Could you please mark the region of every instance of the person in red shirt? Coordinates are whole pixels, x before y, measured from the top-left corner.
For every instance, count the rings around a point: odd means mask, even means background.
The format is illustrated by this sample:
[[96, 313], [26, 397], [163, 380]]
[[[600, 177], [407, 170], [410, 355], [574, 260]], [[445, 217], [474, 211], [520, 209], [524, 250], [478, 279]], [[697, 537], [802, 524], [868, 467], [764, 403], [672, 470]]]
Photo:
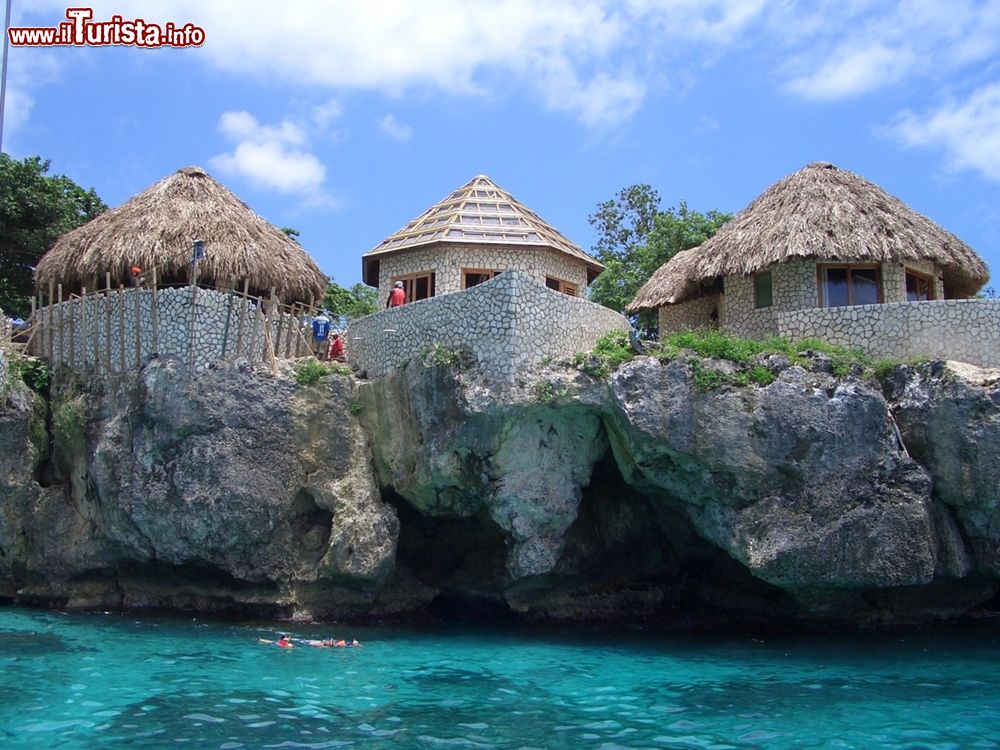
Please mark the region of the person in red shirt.
[[386, 306], [387, 308], [400, 306], [404, 304], [406, 295], [405, 292], [403, 282], [397, 281], [390, 293]]
[[329, 348], [329, 360], [344, 360], [344, 343], [339, 333], [334, 333]]

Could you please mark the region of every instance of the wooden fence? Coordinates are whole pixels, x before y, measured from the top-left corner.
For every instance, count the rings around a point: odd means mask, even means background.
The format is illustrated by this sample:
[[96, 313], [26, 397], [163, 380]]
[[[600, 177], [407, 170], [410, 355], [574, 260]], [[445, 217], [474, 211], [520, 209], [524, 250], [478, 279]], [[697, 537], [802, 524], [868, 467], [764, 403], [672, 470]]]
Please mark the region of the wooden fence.
[[317, 311], [314, 303], [283, 305], [272, 290], [267, 298], [250, 295], [245, 281], [240, 289], [235, 280], [222, 289], [199, 286], [158, 286], [155, 278], [150, 286], [112, 288], [109, 275], [103, 290], [84, 290], [65, 296], [61, 285], [54, 285], [33, 299], [29, 328], [29, 352], [48, 361], [54, 370], [63, 367], [90, 371], [98, 375], [139, 369], [154, 357], [171, 355], [182, 359], [193, 372], [220, 361], [241, 359], [267, 366], [276, 374], [277, 360], [311, 354], [309, 323]]

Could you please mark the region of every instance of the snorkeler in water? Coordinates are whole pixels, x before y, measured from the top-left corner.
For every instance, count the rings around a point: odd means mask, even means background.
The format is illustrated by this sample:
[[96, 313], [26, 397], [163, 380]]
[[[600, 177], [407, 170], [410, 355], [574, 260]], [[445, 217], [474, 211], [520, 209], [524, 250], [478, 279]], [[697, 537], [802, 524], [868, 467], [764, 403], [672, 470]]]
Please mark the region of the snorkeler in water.
[[294, 648], [294, 643], [293, 643], [290, 635], [283, 633], [275, 642], [267, 639], [258, 638], [258, 643], [269, 645], [274, 645], [280, 648]]
[[319, 640], [300, 640], [301, 643], [317, 648], [345, 648], [360, 647], [361, 645], [355, 638], [349, 641], [342, 639], [336, 639], [330, 638]]

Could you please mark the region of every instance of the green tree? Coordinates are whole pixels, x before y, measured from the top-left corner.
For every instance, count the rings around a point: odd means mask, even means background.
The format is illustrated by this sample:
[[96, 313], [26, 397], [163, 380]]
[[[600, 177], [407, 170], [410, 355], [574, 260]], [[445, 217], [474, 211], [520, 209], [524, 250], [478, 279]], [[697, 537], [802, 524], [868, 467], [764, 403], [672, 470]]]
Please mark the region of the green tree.
[[329, 286], [324, 296], [322, 304], [333, 316], [345, 316], [351, 320], [376, 312], [378, 308], [377, 291], [361, 283], [357, 283], [348, 289], [341, 286], [331, 277]]
[[0, 271], [0, 307], [9, 315], [27, 315], [29, 298], [33, 290], [33, 269], [41, 257], [61, 235], [97, 216], [108, 208], [93, 189], [85, 190], [64, 175], [48, 176], [50, 162], [37, 156], [18, 161], [5, 154], [0, 154]]
[[[597, 212], [588, 218], [599, 234], [592, 251], [607, 268], [591, 286], [591, 300], [623, 313], [625, 308], [656, 269], [679, 252], [702, 244], [730, 219], [732, 215], [712, 210], [705, 214], [689, 209], [685, 201], [665, 211], [659, 209], [660, 196], [649, 185], [634, 185], [620, 191], [614, 199], [599, 204]], [[633, 325], [645, 336], [655, 335], [657, 328], [657, 315], [651, 311], [632, 316]]]

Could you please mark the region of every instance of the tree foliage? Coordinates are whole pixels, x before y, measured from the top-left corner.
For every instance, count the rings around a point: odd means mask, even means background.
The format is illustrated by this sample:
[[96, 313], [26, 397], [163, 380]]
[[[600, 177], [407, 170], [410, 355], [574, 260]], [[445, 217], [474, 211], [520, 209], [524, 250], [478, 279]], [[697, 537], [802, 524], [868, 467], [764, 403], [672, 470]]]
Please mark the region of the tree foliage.
[[0, 154], [0, 279], [0, 307], [9, 315], [27, 315], [29, 298], [33, 290], [33, 269], [41, 257], [61, 235], [104, 212], [108, 208], [93, 189], [85, 190], [64, 175], [48, 176], [50, 162], [37, 156], [18, 161], [5, 154]]
[[335, 317], [344, 316], [351, 320], [376, 312], [378, 308], [377, 291], [361, 283], [357, 283], [349, 288], [341, 286], [331, 277], [329, 285], [323, 299], [322, 305]]
[[[623, 313], [625, 308], [656, 269], [679, 252], [702, 244], [731, 218], [731, 214], [711, 210], [705, 214], [689, 209], [685, 201], [664, 211], [659, 210], [660, 196], [650, 185], [641, 184], [623, 188], [615, 198], [601, 203], [589, 221], [599, 234], [592, 251], [607, 268], [591, 286], [591, 300]], [[657, 331], [656, 313], [647, 312], [633, 317], [633, 323], [642, 333], [649, 335]]]

